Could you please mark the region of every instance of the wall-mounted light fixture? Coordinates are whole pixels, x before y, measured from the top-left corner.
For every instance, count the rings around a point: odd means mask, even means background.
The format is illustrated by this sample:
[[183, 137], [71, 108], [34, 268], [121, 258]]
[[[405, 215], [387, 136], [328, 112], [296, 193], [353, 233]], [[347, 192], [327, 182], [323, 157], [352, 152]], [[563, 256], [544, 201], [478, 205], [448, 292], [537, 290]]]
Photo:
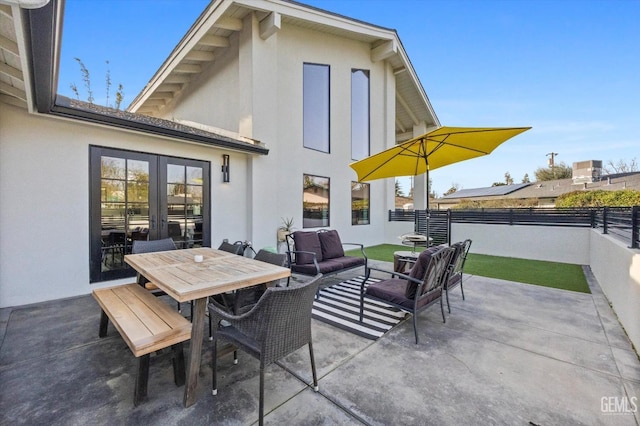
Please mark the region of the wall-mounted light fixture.
[[229, 155], [227, 154], [223, 154], [222, 157], [223, 158], [221, 172], [222, 170], [223, 182], [226, 183], [230, 182], [230, 164]]

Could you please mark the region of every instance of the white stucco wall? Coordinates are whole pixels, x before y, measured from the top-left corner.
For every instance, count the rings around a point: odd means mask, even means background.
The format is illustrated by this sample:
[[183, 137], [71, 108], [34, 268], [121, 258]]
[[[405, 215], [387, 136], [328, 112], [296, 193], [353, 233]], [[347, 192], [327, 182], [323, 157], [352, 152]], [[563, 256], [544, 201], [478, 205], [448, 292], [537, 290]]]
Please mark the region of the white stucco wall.
[[640, 350], [640, 251], [629, 249], [628, 245], [596, 230], [592, 230], [590, 233], [591, 243], [590, 263], [592, 271], [604, 293], [610, 302], [624, 328], [637, 351]]
[[[0, 102], [0, 307], [13, 306], [89, 293], [96, 285], [89, 285], [89, 145], [95, 145], [211, 161], [211, 191], [212, 241], [215, 245], [224, 238], [245, 239], [248, 235], [246, 218], [243, 212], [248, 208], [245, 194], [248, 159], [245, 154], [231, 153], [232, 181], [227, 184], [222, 184], [220, 169], [222, 151], [200, 145], [178, 142], [66, 120], [30, 115], [24, 110]], [[115, 283], [104, 282], [101, 286]]]
[[553, 226], [492, 225], [452, 223], [451, 238], [452, 242], [464, 240], [468, 238], [472, 239], [471, 252], [481, 254], [568, 263], [585, 265], [589, 264], [590, 242], [590, 229]]
[[[245, 18], [242, 31], [232, 36], [230, 46], [177, 100], [177, 104], [164, 118], [184, 118], [236, 131], [265, 143], [270, 149], [269, 156], [249, 159], [247, 196], [249, 237], [257, 248], [276, 245], [276, 231], [283, 217], [293, 217], [295, 228], [302, 229], [302, 200], [303, 174], [330, 177], [330, 227], [339, 230], [343, 241], [357, 241], [369, 245], [378, 243], [384, 239], [388, 208], [393, 208], [393, 179], [371, 182], [371, 225], [351, 225], [351, 182], [356, 180], [356, 174], [348, 165], [351, 161], [351, 69], [366, 69], [370, 71], [370, 93], [371, 153], [378, 152], [395, 143], [395, 76], [384, 60], [373, 64], [369, 44], [284, 24], [278, 32], [266, 40], [259, 38], [259, 24], [253, 15]], [[331, 153], [325, 153], [303, 148], [302, 78], [304, 62], [330, 65], [330, 111]], [[213, 113], [225, 108], [229, 108], [221, 115]], [[230, 114], [237, 114], [233, 120]]]

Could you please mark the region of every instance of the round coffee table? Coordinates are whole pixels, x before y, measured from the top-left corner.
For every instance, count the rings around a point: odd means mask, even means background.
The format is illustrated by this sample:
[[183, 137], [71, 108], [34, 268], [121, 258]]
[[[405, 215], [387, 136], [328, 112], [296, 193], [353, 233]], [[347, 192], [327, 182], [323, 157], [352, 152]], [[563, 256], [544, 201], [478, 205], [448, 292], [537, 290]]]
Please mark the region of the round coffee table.
[[411, 264], [415, 263], [415, 262], [418, 257], [420, 253], [411, 251], [395, 251], [394, 254], [394, 271], [397, 272], [404, 273], [406, 269], [407, 264]]

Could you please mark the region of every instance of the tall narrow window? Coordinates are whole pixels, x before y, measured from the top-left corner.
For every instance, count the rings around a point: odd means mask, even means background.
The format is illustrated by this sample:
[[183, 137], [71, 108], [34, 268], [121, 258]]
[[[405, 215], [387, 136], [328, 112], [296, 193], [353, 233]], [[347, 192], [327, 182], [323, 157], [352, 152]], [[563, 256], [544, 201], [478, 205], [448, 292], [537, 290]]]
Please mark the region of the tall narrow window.
[[351, 137], [352, 159], [359, 160], [369, 156], [370, 150], [370, 95], [369, 70], [363, 70], [353, 69], [351, 77]]
[[355, 182], [351, 182], [352, 223], [352, 225], [366, 225], [370, 224], [370, 185], [366, 183]]
[[330, 181], [328, 177], [322, 177], [304, 174], [303, 180], [303, 228], [322, 227], [329, 226]]
[[304, 147], [324, 152], [330, 152], [330, 105], [329, 86], [330, 80], [329, 73], [330, 69], [328, 65], [309, 64], [305, 63], [303, 67], [303, 143]]

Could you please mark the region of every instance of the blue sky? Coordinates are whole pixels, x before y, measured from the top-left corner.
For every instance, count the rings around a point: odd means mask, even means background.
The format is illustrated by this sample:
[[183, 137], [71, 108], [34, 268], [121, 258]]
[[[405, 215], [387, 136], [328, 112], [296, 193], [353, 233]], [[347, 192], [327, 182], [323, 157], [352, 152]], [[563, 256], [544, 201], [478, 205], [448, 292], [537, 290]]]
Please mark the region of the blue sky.
[[[532, 126], [531, 130], [501, 145], [490, 155], [431, 171], [434, 189], [440, 195], [454, 184], [466, 189], [489, 186], [494, 182], [503, 182], [506, 171], [519, 184], [526, 172], [533, 181], [535, 169], [547, 166], [547, 153], [557, 152], [556, 162], [572, 163], [586, 160], [619, 161], [640, 160], [640, 46], [640, 0], [442, 0], [308, 0], [304, 3], [353, 18], [396, 30], [442, 125], [479, 127]], [[149, 80], [209, 2], [202, 0], [67, 0], [60, 67], [59, 93], [73, 96], [68, 84], [73, 82], [83, 91], [79, 68], [73, 57], [81, 58], [91, 73], [95, 102], [104, 104], [106, 60], [110, 61], [112, 97], [118, 82], [125, 87], [125, 108]], [[408, 178], [401, 183], [408, 191]]]

